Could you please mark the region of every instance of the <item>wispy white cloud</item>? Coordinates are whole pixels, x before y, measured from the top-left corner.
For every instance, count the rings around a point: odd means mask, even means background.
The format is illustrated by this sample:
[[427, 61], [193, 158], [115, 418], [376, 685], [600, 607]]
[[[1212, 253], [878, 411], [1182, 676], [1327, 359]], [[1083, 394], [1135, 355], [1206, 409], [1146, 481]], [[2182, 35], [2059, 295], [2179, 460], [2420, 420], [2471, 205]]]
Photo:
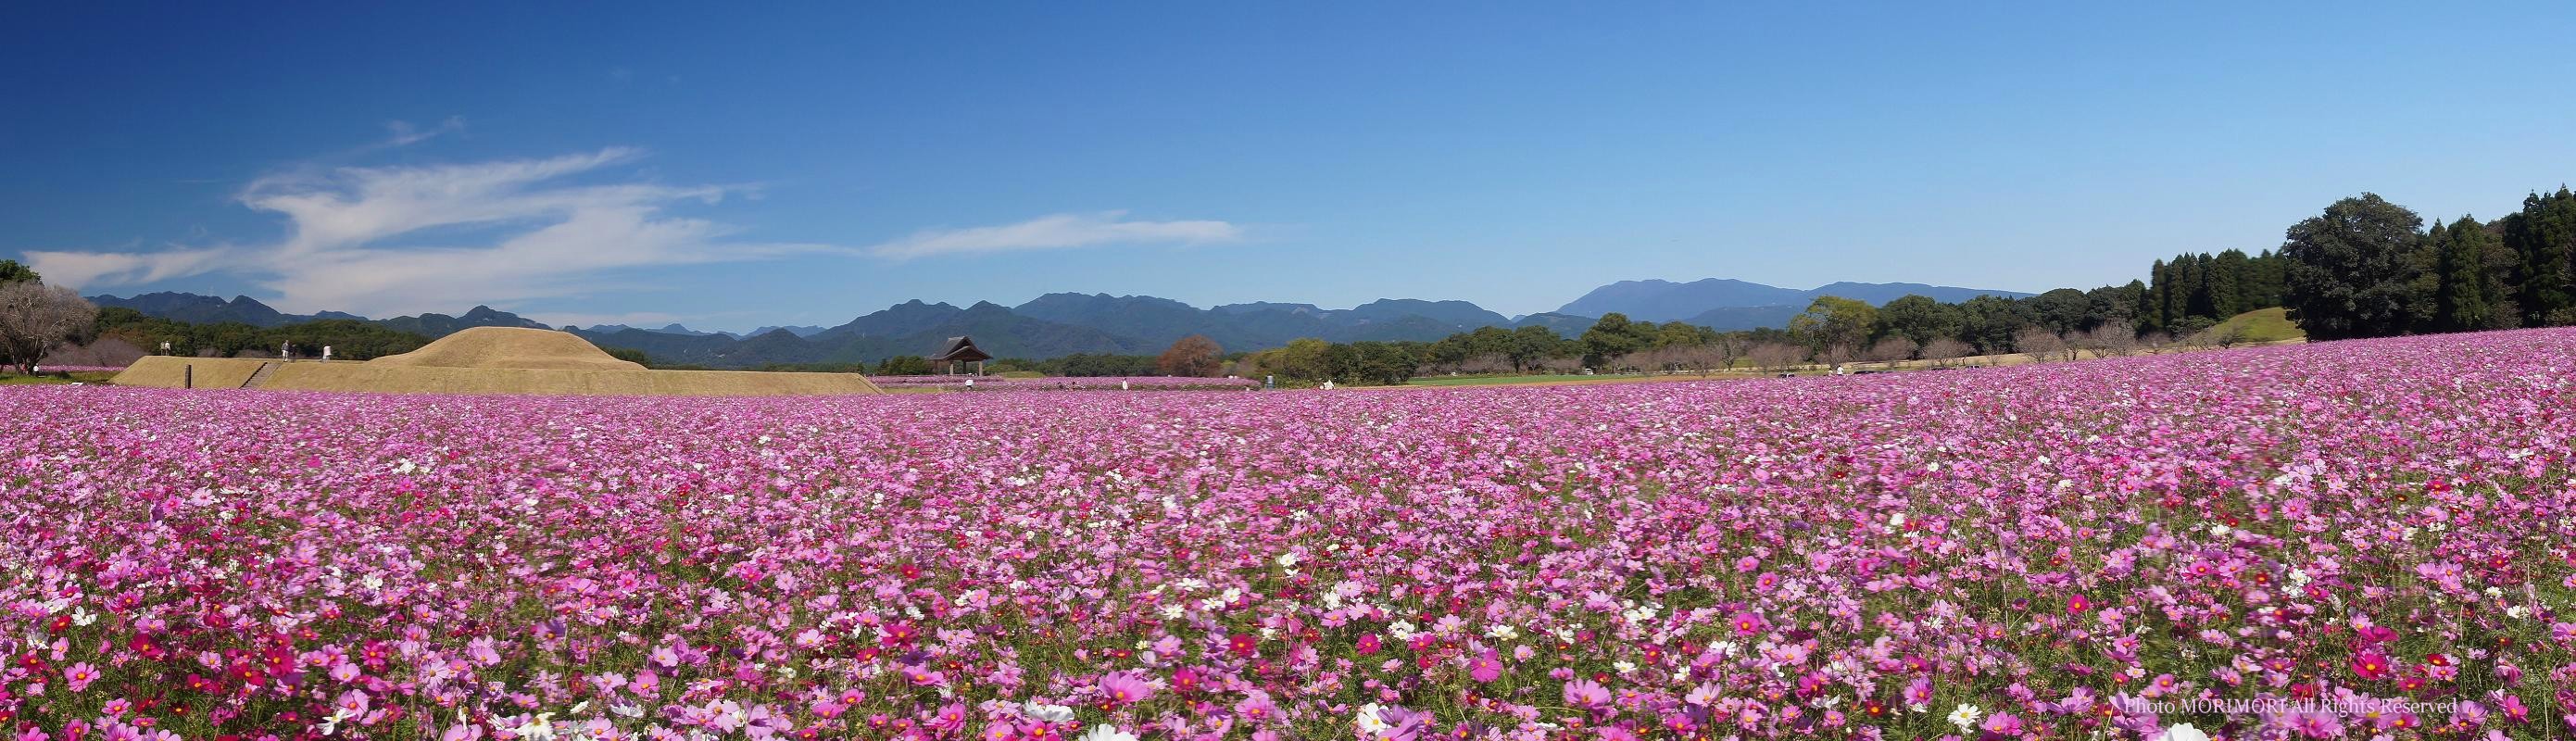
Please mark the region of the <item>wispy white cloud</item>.
[[29, 251], [24, 253], [30, 266], [42, 274], [49, 283], [74, 286], [147, 283], [165, 279], [199, 274], [215, 270], [226, 256], [227, 250], [175, 248], [165, 251], [142, 253], [47, 251]]
[[868, 248], [868, 252], [881, 257], [904, 259], [933, 256], [1073, 248], [1106, 245], [1134, 245], [1157, 244], [1198, 245], [1237, 242], [1244, 238], [1244, 229], [1228, 222], [1207, 220], [1169, 221], [1126, 220], [1123, 210], [1086, 214], [1058, 214], [1007, 225], [949, 229], [931, 229]]
[[[332, 309], [376, 316], [455, 310], [478, 303], [509, 307], [536, 300], [582, 297], [640, 288], [611, 282], [619, 270], [745, 261], [816, 254], [901, 260], [927, 257], [1115, 245], [1201, 245], [1241, 241], [1244, 230], [1224, 221], [1132, 221], [1122, 211], [1054, 215], [1006, 225], [928, 230], [867, 248], [742, 240], [731, 225], [669, 213], [674, 205], [722, 203], [729, 196], [757, 194], [743, 186], [675, 185], [613, 176], [643, 155], [637, 150], [613, 147], [557, 157], [417, 166], [302, 166], [255, 179], [237, 191], [239, 204], [284, 219], [285, 236], [263, 243], [174, 244], [155, 250], [28, 251], [27, 261], [54, 282], [91, 289], [153, 283], [213, 273], [240, 276], [265, 289], [279, 309], [300, 314]], [[388, 126], [394, 137], [378, 147], [414, 143], [463, 128], [461, 118], [433, 127]], [[626, 313], [638, 322], [670, 318]]]
[[[330, 309], [378, 316], [426, 311], [453, 311], [458, 303], [507, 303], [580, 294], [604, 270], [749, 260], [803, 253], [849, 251], [827, 245], [748, 242], [728, 239], [735, 230], [715, 222], [666, 214], [665, 207], [680, 202], [718, 203], [733, 188], [642, 183], [581, 184], [564, 181], [637, 158], [634, 150], [615, 148], [553, 158], [417, 167], [347, 168], [266, 176], [244, 187], [238, 199], [249, 208], [285, 216], [289, 234], [278, 243], [170, 249], [156, 252], [28, 251], [29, 262], [53, 281], [88, 287], [147, 283], [214, 272], [243, 274], [275, 294], [279, 308], [296, 313]], [[388, 241], [433, 230], [489, 233], [477, 243], [388, 245]]]

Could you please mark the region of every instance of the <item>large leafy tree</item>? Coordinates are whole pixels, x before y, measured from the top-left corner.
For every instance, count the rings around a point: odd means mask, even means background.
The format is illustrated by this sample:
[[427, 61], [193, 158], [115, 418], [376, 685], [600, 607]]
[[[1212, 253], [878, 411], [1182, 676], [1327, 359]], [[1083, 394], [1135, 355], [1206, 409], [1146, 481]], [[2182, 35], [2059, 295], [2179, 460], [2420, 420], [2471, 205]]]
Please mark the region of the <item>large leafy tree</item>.
[[1957, 307], [1922, 295], [1908, 295], [1893, 300], [1878, 308], [1879, 334], [1901, 336], [1919, 346], [1927, 345], [1938, 339], [1954, 337], [1958, 334], [1962, 321]]
[[1400, 344], [1370, 341], [1361, 341], [1345, 345], [1334, 345], [1332, 354], [1336, 367], [1334, 375], [1348, 380], [1389, 385], [1401, 384], [1409, 380], [1418, 365], [1418, 357]]
[[2417, 263], [2414, 254], [2423, 220], [2414, 212], [2370, 193], [2337, 201], [2315, 217], [2298, 222], [2287, 230], [2281, 253], [2287, 260], [2287, 307], [2292, 318], [2317, 340], [2402, 334], [2412, 324]]
[[1334, 367], [1331, 351], [1332, 344], [1317, 338], [1301, 338], [1290, 341], [1280, 352], [1279, 369], [1281, 374], [1293, 379], [1308, 380], [1325, 380], [1331, 377]]
[[1622, 313], [1610, 312], [1599, 318], [1593, 326], [1585, 331], [1580, 338], [1588, 362], [1596, 363], [1651, 347], [1654, 343], [1656, 327], [1650, 323], [1635, 323]]
[[1516, 369], [1527, 369], [1539, 361], [1554, 357], [1562, 357], [1580, 353], [1579, 349], [1568, 351], [1569, 347], [1580, 348], [1582, 343], [1567, 340], [1546, 327], [1537, 325], [1519, 327], [1512, 332], [1505, 353]]
[[1957, 338], [1973, 347], [1981, 354], [1998, 354], [2012, 352], [2014, 335], [2024, 327], [2036, 323], [2027, 302], [1982, 294], [1957, 305], [1962, 322]]
[[1791, 319], [1790, 332], [1816, 351], [1839, 347], [1857, 350], [1866, 346], [1870, 334], [1877, 324], [1876, 310], [1866, 302], [1833, 296], [1819, 296], [1800, 314]]
[[1720, 340], [1719, 333], [1709, 328], [1690, 324], [1677, 319], [1654, 327], [1651, 333], [1653, 348], [1688, 347], [1703, 346], [1716, 343]]
[[1222, 348], [1212, 339], [1200, 334], [1193, 334], [1178, 339], [1156, 358], [1156, 371], [1169, 376], [1192, 377], [1213, 377], [1223, 368]]
[[2087, 329], [2095, 320], [2092, 315], [2092, 301], [2084, 292], [2068, 288], [2050, 290], [2028, 300], [2040, 324], [2050, 331], [2059, 334]]

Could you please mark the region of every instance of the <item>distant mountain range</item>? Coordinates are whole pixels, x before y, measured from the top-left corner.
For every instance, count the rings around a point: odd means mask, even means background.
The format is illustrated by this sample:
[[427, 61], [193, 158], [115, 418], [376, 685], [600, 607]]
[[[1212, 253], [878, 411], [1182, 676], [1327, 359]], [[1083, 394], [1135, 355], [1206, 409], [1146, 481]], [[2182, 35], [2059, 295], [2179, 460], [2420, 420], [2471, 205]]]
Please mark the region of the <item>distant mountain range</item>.
[[[1348, 309], [1325, 309], [1312, 304], [1263, 302], [1220, 305], [1205, 309], [1158, 297], [1068, 293], [1047, 294], [1013, 308], [982, 301], [966, 307], [914, 300], [864, 315], [837, 326], [763, 327], [747, 334], [696, 331], [675, 323], [654, 330], [614, 324], [563, 328], [602, 346], [639, 349], [661, 362], [737, 368], [786, 363], [858, 363], [933, 352], [946, 337], [972, 335], [980, 346], [1000, 357], [1045, 358], [1080, 353], [1152, 354], [1185, 335], [1204, 334], [1229, 350], [1266, 350], [1306, 336], [1333, 341], [1427, 341], [1482, 327], [1541, 326], [1570, 337], [1579, 334], [1604, 313], [1619, 312], [1643, 321], [1683, 321], [1725, 331], [1783, 326], [1817, 296], [1832, 295], [1880, 304], [1911, 293], [1954, 302], [1980, 295], [2024, 297], [2024, 293], [1911, 284], [1838, 283], [1803, 291], [1728, 279], [1709, 279], [1687, 283], [1658, 280], [1624, 281], [1599, 288], [1555, 311], [1510, 318], [1465, 301], [1383, 299]], [[376, 320], [331, 310], [310, 315], [284, 314], [253, 299], [164, 292], [131, 297], [93, 296], [95, 303], [190, 323], [236, 322], [265, 327], [322, 319], [358, 320], [433, 337], [479, 326], [548, 327], [512, 313], [480, 305], [456, 317], [433, 313]]]

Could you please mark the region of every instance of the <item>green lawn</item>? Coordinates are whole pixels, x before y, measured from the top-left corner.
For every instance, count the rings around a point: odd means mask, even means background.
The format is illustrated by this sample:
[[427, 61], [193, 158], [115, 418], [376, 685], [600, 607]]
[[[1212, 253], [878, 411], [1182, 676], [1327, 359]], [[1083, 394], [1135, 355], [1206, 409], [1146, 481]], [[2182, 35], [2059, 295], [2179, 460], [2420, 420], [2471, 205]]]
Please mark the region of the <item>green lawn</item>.
[[0, 386], [15, 385], [57, 385], [81, 382], [96, 384], [104, 382], [116, 374], [110, 373], [72, 373], [68, 378], [60, 375], [48, 374], [32, 376], [9, 372], [0, 372]]
[[2273, 307], [2239, 314], [2211, 328], [2209, 332], [2221, 336], [2230, 331], [2236, 332], [2238, 342], [2259, 343], [2304, 338], [2305, 332], [2286, 318], [2285, 308]]

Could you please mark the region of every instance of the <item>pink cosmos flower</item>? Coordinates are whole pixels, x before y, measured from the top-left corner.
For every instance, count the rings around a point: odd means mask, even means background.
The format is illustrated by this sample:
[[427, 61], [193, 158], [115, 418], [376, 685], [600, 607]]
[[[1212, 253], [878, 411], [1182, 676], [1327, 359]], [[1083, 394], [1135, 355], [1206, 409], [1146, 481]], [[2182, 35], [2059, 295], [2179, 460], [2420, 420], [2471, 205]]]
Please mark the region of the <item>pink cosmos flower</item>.
[[1478, 682], [1492, 682], [1499, 678], [1503, 668], [1497, 652], [1489, 648], [1480, 656], [1470, 662], [1470, 676]]
[[1739, 637], [1750, 637], [1760, 634], [1767, 625], [1762, 617], [1752, 612], [1739, 612], [1729, 622]]
[[1117, 672], [1103, 675], [1096, 681], [1099, 688], [1112, 706], [1122, 706], [1145, 701], [1154, 694], [1153, 686], [1142, 677], [1132, 672]]
[[1588, 679], [1577, 679], [1566, 683], [1563, 692], [1564, 700], [1571, 706], [1586, 708], [1597, 708], [1608, 704], [1611, 699], [1611, 693], [1601, 685]]

